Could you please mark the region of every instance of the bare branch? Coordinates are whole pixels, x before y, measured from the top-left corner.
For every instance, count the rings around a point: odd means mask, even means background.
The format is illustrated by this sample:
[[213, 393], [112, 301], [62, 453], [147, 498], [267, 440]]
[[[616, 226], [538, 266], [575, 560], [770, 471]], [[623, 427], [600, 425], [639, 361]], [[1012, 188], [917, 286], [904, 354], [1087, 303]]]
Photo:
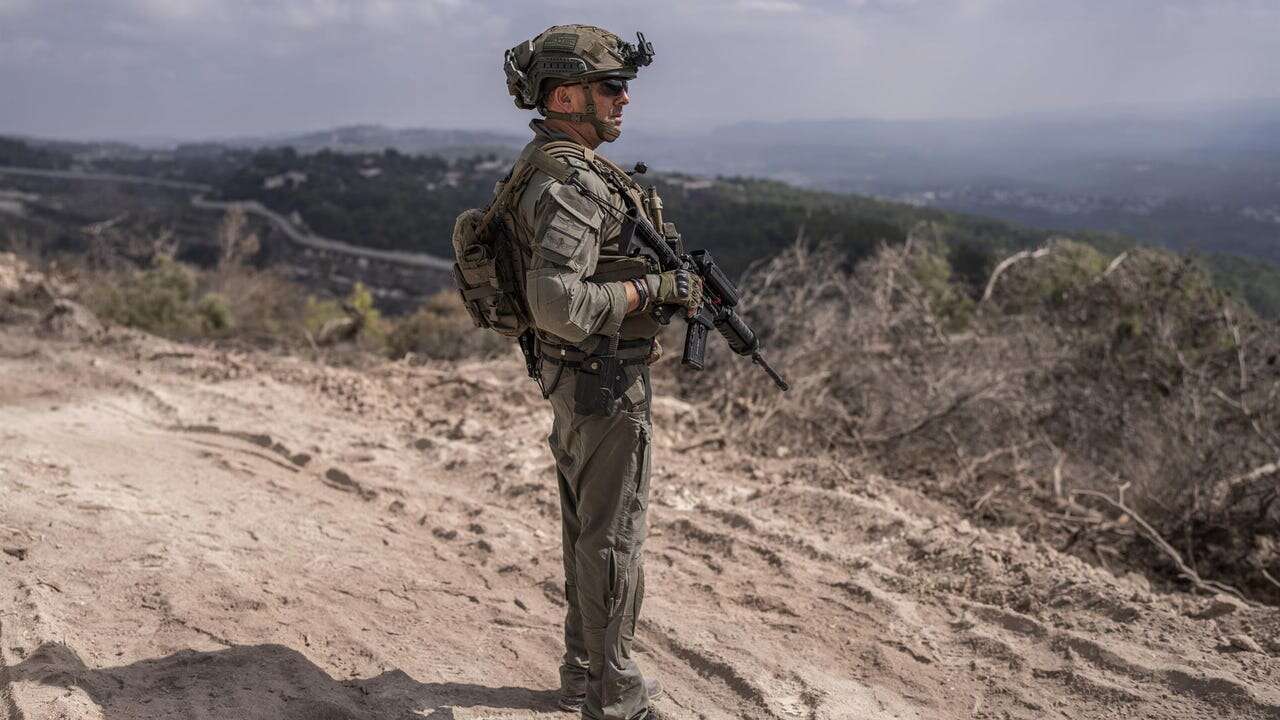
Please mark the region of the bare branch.
[[1267, 571], [1265, 567], [1260, 567], [1259, 570], [1263, 577], [1276, 587], [1280, 589], [1280, 582]]
[[1251, 484], [1258, 480], [1280, 472], [1280, 461], [1266, 464], [1253, 469], [1248, 472], [1220, 483], [1214, 488], [1214, 505], [1220, 505], [1232, 494], [1238, 489]]
[[979, 304], [985, 303], [990, 298], [999, 277], [1012, 265], [1022, 260], [1039, 258], [1049, 253], [1052, 249], [1047, 246], [1034, 251], [1026, 250], [1014, 254], [999, 263], [993, 271], [980, 300]]
[[1180, 553], [1170, 544], [1143, 518], [1122, 502], [1118, 501], [1103, 493], [1089, 490], [1075, 490], [1071, 494], [1096, 498], [1103, 501], [1118, 511], [1130, 517], [1143, 531], [1147, 538], [1175, 564], [1180, 574], [1199, 589], [1208, 592], [1221, 592], [1229, 594], [1252, 606], [1255, 605], [1238, 590], [1230, 586], [1210, 580], [1204, 580], [1198, 573], [1185, 563]]
[[1100, 279], [1104, 279], [1113, 273], [1129, 256], [1129, 251], [1126, 250], [1113, 259], [1102, 274]]
[[1248, 376], [1245, 355], [1244, 345], [1241, 340], [1240, 332], [1237, 324], [1232, 317], [1229, 305], [1224, 305], [1222, 309], [1223, 318], [1233, 338], [1236, 350], [1239, 370], [1240, 390], [1243, 394], [1248, 386]]
[[987, 385], [975, 391], [958, 394], [949, 405], [938, 411], [925, 416], [905, 429], [880, 437], [866, 438], [866, 442], [875, 444], [886, 443], [911, 435], [934, 421], [948, 416], [975, 399], [979, 399], [1003, 383], [1004, 378], [1000, 377]]

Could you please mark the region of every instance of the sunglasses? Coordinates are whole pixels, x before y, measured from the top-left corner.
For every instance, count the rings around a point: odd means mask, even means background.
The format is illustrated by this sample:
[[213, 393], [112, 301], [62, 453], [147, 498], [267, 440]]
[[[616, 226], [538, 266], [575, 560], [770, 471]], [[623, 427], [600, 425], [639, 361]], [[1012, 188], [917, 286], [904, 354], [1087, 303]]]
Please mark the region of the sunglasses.
[[610, 78], [603, 80], [598, 83], [602, 95], [611, 98], [618, 96], [629, 89], [627, 80], [623, 79]]

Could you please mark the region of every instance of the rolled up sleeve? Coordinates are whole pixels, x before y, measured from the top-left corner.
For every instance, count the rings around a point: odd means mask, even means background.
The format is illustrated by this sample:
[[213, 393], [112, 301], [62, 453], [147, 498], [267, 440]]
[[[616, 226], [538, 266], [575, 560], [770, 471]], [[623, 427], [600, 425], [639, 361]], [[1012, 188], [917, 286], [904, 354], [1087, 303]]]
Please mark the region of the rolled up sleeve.
[[618, 333], [627, 307], [626, 294], [620, 283], [593, 283], [585, 281], [575, 272], [557, 272], [550, 268], [529, 271], [527, 282], [530, 309], [536, 325], [541, 329], [573, 343], [580, 343], [593, 334], [611, 336]]
[[612, 336], [618, 333], [628, 306], [624, 282], [595, 283], [584, 279], [594, 273], [600, 250], [601, 211], [570, 187], [558, 184], [548, 188], [540, 208], [532, 262], [526, 274], [526, 291], [529, 307], [538, 328], [572, 343], [580, 343], [592, 335]]

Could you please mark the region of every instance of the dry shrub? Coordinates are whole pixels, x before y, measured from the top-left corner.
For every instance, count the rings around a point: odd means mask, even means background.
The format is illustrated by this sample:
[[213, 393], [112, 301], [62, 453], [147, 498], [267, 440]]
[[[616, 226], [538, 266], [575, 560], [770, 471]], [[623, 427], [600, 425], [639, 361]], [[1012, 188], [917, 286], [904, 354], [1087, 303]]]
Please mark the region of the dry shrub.
[[88, 307], [101, 319], [117, 324], [141, 329], [155, 334], [173, 338], [190, 338], [201, 332], [202, 328], [196, 305], [196, 272], [190, 268], [166, 259], [160, 259], [151, 267], [144, 270], [104, 273], [90, 277], [85, 284], [83, 298]]
[[1190, 568], [1280, 597], [1269, 577], [1280, 575], [1280, 555], [1274, 545], [1280, 523], [1280, 474], [1276, 465], [1280, 458], [1280, 337], [1275, 323], [1263, 320], [1213, 287], [1206, 272], [1191, 260], [1149, 249], [1132, 252], [1106, 276], [1078, 289], [1071, 300], [1041, 313], [1065, 354], [1035, 390], [1053, 409], [1041, 422], [1047, 433], [1088, 463], [1078, 464], [1074, 480], [1079, 486], [1126, 498], [1128, 506], [1151, 523], [1178, 550]]
[[302, 318], [305, 296], [301, 289], [275, 273], [233, 266], [206, 273], [161, 256], [148, 268], [116, 271], [82, 271], [80, 298], [100, 319], [177, 340], [216, 340], [266, 348], [291, 348], [305, 346]]
[[[428, 298], [417, 312], [403, 317], [385, 317], [377, 310], [372, 290], [358, 282], [344, 298], [321, 298], [308, 295], [302, 287], [269, 270], [257, 270], [240, 264], [247, 256], [233, 249], [223, 255], [224, 261], [216, 269], [204, 272], [161, 256], [147, 268], [109, 271], [82, 270], [80, 299], [103, 320], [178, 340], [199, 341], [308, 353], [329, 363], [360, 364], [379, 355], [399, 359], [411, 354], [433, 359], [489, 358], [511, 351], [515, 342], [473, 325], [455, 292], [440, 292]], [[224, 248], [246, 247], [234, 242], [225, 244]]]
[[[1237, 583], [1248, 593], [1280, 598], [1267, 576], [1280, 576], [1277, 548], [1280, 442], [1280, 339], [1277, 328], [1212, 289], [1207, 273], [1183, 258], [1152, 250], [1135, 251], [1113, 263], [1074, 242], [1056, 240], [1045, 253], [1011, 265], [976, 314], [923, 228], [903, 246], [888, 248], [851, 270], [831, 247], [797, 244], [744, 279], [750, 321], [762, 334], [768, 355], [792, 382], [793, 390], [782, 395], [753, 367], [719, 348], [690, 390], [724, 416], [733, 436], [766, 451], [781, 446], [859, 463], [947, 498], [977, 519], [1014, 526], [1106, 565], [1130, 557], [1182, 574]], [[1114, 504], [1078, 492], [1101, 492], [1150, 524], [1172, 546], [1156, 551], [1155, 538]]]
[[234, 208], [227, 211], [217, 231], [219, 250], [219, 258], [218, 263], [221, 268], [244, 265], [248, 261], [257, 256], [261, 249], [261, 244], [257, 235], [252, 232], [247, 214], [243, 209]]
[[971, 335], [953, 338], [948, 330], [970, 312], [971, 301], [950, 282], [946, 261], [919, 232], [902, 247], [888, 247], [853, 269], [832, 245], [811, 247], [800, 241], [745, 277], [746, 317], [762, 336], [767, 357], [787, 376], [793, 390], [780, 394], [754, 366], [731, 356], [722, 343], [710, 342], [709, 370], [698, 378], [696, 394], [708, 396], [714, 407], [741, 422], [742, 438], [767, 446], [782, 444], [819, 450], [842, 449], [863, 452], [869, 445], [889, 443], [956, 405], [999, 396], [1004, 369], [983, 363], [969, 346], [982, 340]]
[[257, 347], [292, 348], [304, 346], [305, 340], [303, 333], [303, 310], [306, 295], [301, 287], [272, 270], [262, 271], [237, 266], [221, 268], [207, 276], [203, 303], [221, 302], [229, 316], [229, 323], [225, 325], [221, 337], [233, 337], [239, 341]]
[[511, 352], [514, 341], [503, 337], [494, 332], [475, 327], [455, 291], [442, 291], [430, 296], [416, 312], [397, 321], [387, 337], [387, 350], [392, 358], [398, 359], [410, 354], [436, 359], [452, 360], [479, 357], [493, 357]]
[[[218, 230], [219, 260], [216, 268], [206, 271], [173, 260], [176, 248], [171, 228], [148, 234], [113, 220], [87, 232], [93, 242], [81, 268], [85, 283], [81, 298], [102, 319], [174, 339], [187, 340], [212, 340], [255, 347], [292, 349], [305, 346], [303, 309], [307, 298], [300, 288], [275, 272], [257, 270], [245, 265], [258, 253], [259, 243], [242, 211], [228, 212]], [[143, 258], [139, 269], [130, 258]]]

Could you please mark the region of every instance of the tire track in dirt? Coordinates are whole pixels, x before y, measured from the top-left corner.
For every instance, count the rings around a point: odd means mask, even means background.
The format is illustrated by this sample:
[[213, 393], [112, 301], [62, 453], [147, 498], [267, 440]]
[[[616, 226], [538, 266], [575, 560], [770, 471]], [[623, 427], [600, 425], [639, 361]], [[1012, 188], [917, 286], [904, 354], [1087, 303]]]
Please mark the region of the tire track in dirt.
[[[999, 655], [1012, 655], [1029, 666], [1035, 660], [1042, 666], [1029, 668], [1033, 675], [1060, 683], [1066, 691], [1091, 697], [1105, 696], [1119, 702], [1136, 703], [1144, 700], [1143, 696], [1122, 687], [1128, 684], [1156, 685], [1194, 702], [1225, 703], [1253, 717], [1280, 719], [1280, 691], [1270, 699], [1261, 698], [1256, 691], [1235, 680], [1212, 671], [1201, 669], [1198, 674], [1188, 668], [1159, 664], [1155, 659], [1147, 661], [1127, 656], [1128, 652], [1120, 642], [1113, 640], [1107, 646], [1092, 639], [1067, 632], [1051, 630], [1032, 618], [1010, 610], [973, 603], [969, 606], [976, 616], [986, 621], [986, 627], [999, 635], [1012, 635], [1011, 642], [989, 637], [1000, 645]], [[1063, 665], [1045, 669], [1044, 665]]]
[[657, 640], [657, 644], [661, 649], [683, 662], [699, 675], [719, 682], [740, 701], [759, 711], [759, 716], [776, 720], [786, 720], [771, 708], [762, 689], [744, 676], [729, 662], [717, 658], [707, 651], [679, 640], [677, 633], [652, 622], [642, 620], [640, 625], [648, 635]]

